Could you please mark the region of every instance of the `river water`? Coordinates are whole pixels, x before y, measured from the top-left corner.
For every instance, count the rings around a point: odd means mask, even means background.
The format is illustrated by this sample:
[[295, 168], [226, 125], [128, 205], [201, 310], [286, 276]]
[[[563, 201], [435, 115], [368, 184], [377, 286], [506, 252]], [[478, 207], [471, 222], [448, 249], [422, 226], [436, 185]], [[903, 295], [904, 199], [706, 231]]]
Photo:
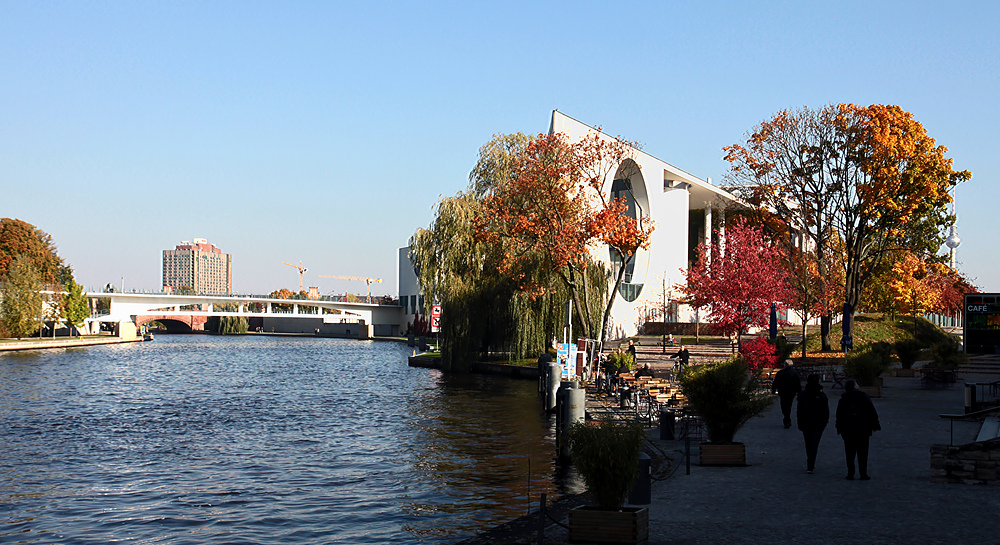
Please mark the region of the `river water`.
[[391, 342], [245, 336], [161, 335], [153, 342], [0, 355], [0, 543], [158, 543], [181, 544], [262, 543], [433, 543], [457, 541], [502, 521], [525, 514], [543, 491], [553, 498], [578, 489], [561, 484], [556, 463], [552, 421], [541, 412], [533, 382], [474, 375], [454, 376], [406, 366], [411, 347]]

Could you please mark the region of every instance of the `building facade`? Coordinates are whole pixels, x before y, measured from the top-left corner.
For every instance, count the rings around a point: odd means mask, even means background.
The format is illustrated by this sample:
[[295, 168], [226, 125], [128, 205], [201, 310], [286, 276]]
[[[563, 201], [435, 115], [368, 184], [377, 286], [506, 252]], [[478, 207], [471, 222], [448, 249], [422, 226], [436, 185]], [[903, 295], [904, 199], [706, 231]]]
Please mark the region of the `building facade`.
[[[711, 179], [703, 180], [640, 150], [633, 150], [631, 154], [605, 181], [605, 192], [615, 197], [625, 196], [629, 203], [629, 214], [642, 214], [655, 225], [648, 249], [640, 250], [628, 266], [625, 279], [615, 296], [608, 339], [635, 335], [653, 312], [658, 316], [666, 310], [666, 322], [692, 322], [701, 321], [693, 309], [675, 302], [681, 295], [675, 286], [685, 283], [683, 272], [689, 268], [697, 245], [725, 237], [725, 217], [728, 210], [744, 207], [733, 195], [711, 183]], [[562, 133], [575, 143], [592, 133], [604, 138], [612, 138], [558, 111], [553, 111], [549, 127], [549, 134]], [[613, 255], [607, 246], [592, 248], [591, 256], [608, 267], [616, 266], [620, 257]]]
[[197, 238], [192, 241], [184, 241], [173, 250], [164, 250], [162, 261], [162, 279], [163, 291], [168, 293], [191, 290], [196, 294], [221, 295], [228, 295], [232, 293], [232, 259], [230, 254], [223, 253], [221, 249], [203, 239]]

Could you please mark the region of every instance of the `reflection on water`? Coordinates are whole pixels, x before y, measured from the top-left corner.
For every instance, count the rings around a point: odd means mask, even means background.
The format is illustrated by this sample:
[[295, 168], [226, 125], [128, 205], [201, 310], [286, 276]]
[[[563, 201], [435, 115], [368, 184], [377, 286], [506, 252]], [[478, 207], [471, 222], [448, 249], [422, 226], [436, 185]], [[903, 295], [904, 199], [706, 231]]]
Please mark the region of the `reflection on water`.
[[451, 541], [526, 512], [541, 492], [557, 497], [566, 486], [555, 479], [553, 428], [550, 419], [541, 413], [532, 382], [481, 376], [453, 376], [405, 366], [409, 348], [391, 343], [327, 339], [189, 336], [161, 336], [153, 343], [0, 355], [0, 542], [49, 543], [105, 543], [112, 541], [155, 543], [363, 543]]

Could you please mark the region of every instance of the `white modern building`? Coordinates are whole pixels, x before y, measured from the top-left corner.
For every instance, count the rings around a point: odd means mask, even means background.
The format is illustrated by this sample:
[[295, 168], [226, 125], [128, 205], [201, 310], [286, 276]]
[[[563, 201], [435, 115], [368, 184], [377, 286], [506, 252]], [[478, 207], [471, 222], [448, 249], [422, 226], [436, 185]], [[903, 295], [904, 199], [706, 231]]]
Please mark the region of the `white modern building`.
[[[634, 198], [638, 206], [630, 206], [630, 211], [642, 210], [655, 225], [648, 250], [640, 250], [620, 289], [613, 307], [610, 339], [637, 334], [645, 309], [661, 309], [667, 303], [667, 321], [693, 322], [696, 318], [690, 310], [673, 302], [680, 294], [671, 288], [685, 281], [681, 271], [687, 269], [697, 246], [717, 236], [724, 236], [725, 210], [741, 205], [733, 195], [707, 181], [692, 175], [641, 150], [635, 150], [631, 160], [635, 164], [623, 164], [605, 180], [605, 192], [617, 196], [623, 194], [630, 199]], [[563, 133], [576, 142], [597, 130], [558, 111], [553, 111], [549, 128], [549, 134]], [[612, 257], [608, 248], [596, 248], [592, 253], [594, 258], [610, 266]], [[631, 185], [631, 194], [624, 190]]]
[[[697, 246], [717, 236], [724, 236], [725, 210], [741, 206], [733, 195], [707, 181], [692, 175], [641, 150], [634, 150], [633, 156], [605, 179], [604, 191], [618, 197], [623, 195], [630, 200], [630, 213], [647, 215], [655, 224], [648, 250], [640, 250], [627, 272], [623, 283], [615, 297], [609, 335], [611, 339], [635, 335], [649, 310], [655, 310], [658, 316], [667, 305], [667, 322], [694, 322], [697, 318], [691, 310], [674, 302], [681, 295], [672, 287], [685, 281], [681, 271], [687, 269]], [[401, 304], [405, 306], [406, 321], [412, 322], [422, 298], [411, 264], [404, 248], [399, 251], [399, 292]], [[563, 133], [574, 143], [593, 133], [609, 138], [593, 128], [558, 111], [552, 111], [549, 134]], [[611, 267], [613, 258], [608, 247], [592, 249], [593, 257]]]

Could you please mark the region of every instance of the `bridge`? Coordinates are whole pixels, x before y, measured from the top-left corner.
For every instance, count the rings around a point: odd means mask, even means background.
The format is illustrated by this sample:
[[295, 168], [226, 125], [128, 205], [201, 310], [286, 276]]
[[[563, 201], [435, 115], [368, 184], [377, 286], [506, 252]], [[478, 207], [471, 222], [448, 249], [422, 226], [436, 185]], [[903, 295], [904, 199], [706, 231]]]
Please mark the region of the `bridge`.
[[266, 331], [283, 332], [317, 332], [327, 335], [368, 338], [373, 335], [398, 335], [406, 326], [402, 307], [395, 305], [356, 303], [329, 300], [283, 299], [253, 296], [197, 295], [87, 292], [86, 296], [91, 300], [91, 308], [97, 308], [96, 299], [110, 299], [110, 305], [107, 313], [96, 313], [86, 320], [91, 324], [99, 322], [132, 322], [136, 327], [155, 320], [164, 324], [169, 330], [178, 331], [201, 329], [208, 317], [234, 316], [247, 318], [252, 330], [259, 327]]

